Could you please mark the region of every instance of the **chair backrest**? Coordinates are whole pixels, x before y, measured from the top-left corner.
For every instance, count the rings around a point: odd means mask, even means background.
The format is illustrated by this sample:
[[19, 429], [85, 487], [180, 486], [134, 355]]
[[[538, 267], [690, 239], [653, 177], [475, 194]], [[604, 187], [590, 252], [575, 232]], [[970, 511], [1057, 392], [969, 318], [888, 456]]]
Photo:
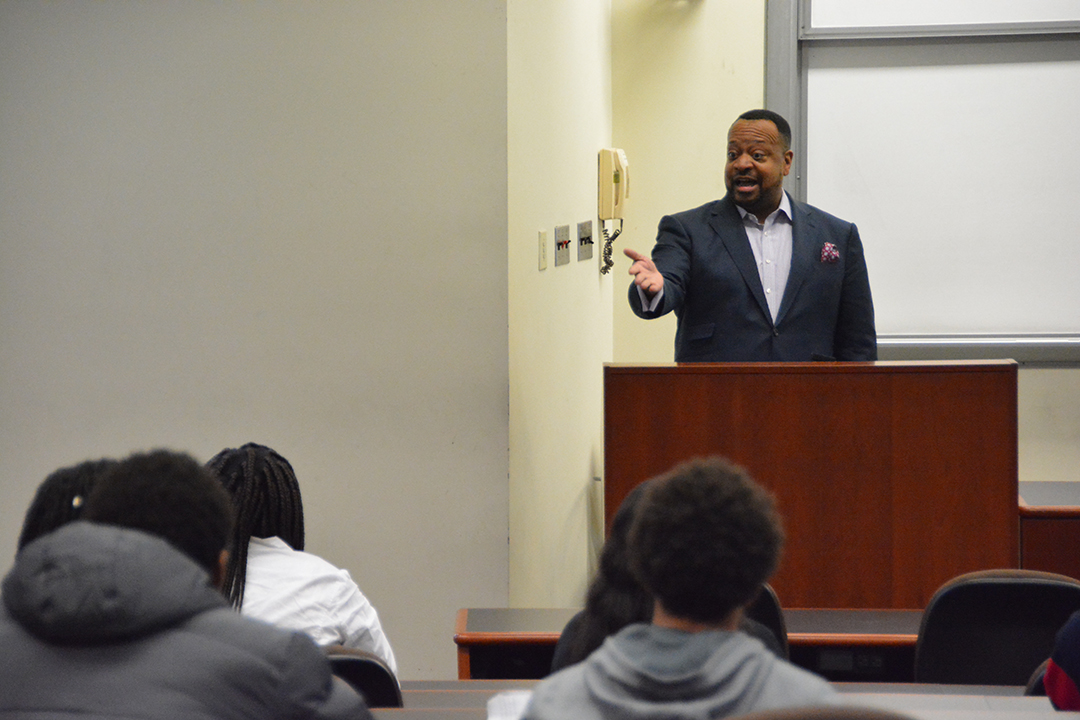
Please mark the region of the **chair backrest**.
[[1080, 609], [1080, 581], [1062, 575], [1026, 570], [990, 570], [964, 574], [947, 582], [937, 590], [924, 611], [916, 646], [914, 682], [1026, 686], [1037, 666], [1050, 656], [1056, 634], [1072, 613]]
[[751, 619], [760, 623], [773, 632], [779, 644], [785, 659], [790, 657], [786, 625], [778, 597], [773, 589], [766, 583], [755, 600], [746, 608], [745, 615]]
[[336, 645], [325, 648], [334, 675], [342, 679], [363, 695], [369, 708], [403, 708], [403, 698], [398, 680], [387, 664], [375, 654], [361, 650]]
[[1047, 694], [1044, 682], [1045, 676], [1049, 662], [1049, 658], [1041, 663], [1033, 672], [1029, 679], [1024, 692], [1024, 696], [1046, 696]]

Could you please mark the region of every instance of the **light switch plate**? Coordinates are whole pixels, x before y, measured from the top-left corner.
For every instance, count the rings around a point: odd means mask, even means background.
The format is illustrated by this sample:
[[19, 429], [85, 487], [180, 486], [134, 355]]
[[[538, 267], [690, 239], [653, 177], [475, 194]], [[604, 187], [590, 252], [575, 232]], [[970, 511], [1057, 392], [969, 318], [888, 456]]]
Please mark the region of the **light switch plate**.
[[555, 241], [556, 245], [555, 264], [556, 267], [563, 265], [568, 264], [570, 260], [570, 225], [562, 225], [555, 228]]
[[547, 268], [548, 260], [548, 238], [546, 230], [540, 230], [538, 233], [538, 270], [544, 270]]
[[578, 261], [587, 260], [593, 258], [593, 223], [590, 219], [589, 221], [580, 222], [577, 227], [578, 233]]

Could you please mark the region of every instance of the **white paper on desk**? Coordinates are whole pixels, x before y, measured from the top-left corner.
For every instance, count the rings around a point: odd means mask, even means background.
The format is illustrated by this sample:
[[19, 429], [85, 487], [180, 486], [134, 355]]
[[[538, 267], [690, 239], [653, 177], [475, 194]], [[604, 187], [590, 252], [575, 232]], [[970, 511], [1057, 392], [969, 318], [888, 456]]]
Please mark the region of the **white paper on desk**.
[[487, 720], [519, 720], [523, 715], [532, 694], [532, 690], [512, 690], [498, 693], [490, 698], [487, 703]]

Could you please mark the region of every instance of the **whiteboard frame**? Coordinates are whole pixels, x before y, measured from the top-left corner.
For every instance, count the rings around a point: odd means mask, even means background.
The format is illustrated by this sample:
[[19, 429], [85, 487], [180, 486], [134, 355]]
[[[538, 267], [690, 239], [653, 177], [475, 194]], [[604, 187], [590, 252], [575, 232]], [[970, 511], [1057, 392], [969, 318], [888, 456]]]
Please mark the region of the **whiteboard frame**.
[[[826, 28], [813, 28], [810, 21], [812, 0], [768, 0], [766, 9], [765, 107], [782, 114], [791, 124], [795, 158], [793, 171], [784, 186], [797, 200], [806, 202], [807, 192], [803, 168], [807, 167], [807, 130], [806, 126], [808, 65], [807, 56], [812, 47], [833, 44], [901, 43], [916, 40], [940, 40], [944, 42], [960, 39], [1080, 39], [1080, 22], [1039, 22]], [[985, 335], [878, 335], [879, 357], [884, 360], [984, 359], [1013, 359], [1024, 364], [1046, 366], [1080, 366], [1080, 336], [1068, 334], [1003, 336]]]

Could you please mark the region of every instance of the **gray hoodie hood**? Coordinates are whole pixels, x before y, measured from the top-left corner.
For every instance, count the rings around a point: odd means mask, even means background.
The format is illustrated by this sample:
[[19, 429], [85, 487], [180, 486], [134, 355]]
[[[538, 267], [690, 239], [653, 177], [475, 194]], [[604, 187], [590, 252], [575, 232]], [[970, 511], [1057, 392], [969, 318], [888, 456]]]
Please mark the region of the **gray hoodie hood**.
[[2, 582], [2, 600], [11, 616], [30, 633], [50, 643], [90, 645], [134, 638], [178, 624], [206, 610], [228, 605], [222, 595], [213, 587], [205, 570], [163, 540], [139, 531], [79, 521], [63, 527], [26, 545], [18, 554], [14, 566]]
[[619, 718], [623, 720], [716, 718], [790, 706], [837, 703], [836, 692], [821, 678], [778, 658], [759, 641], [740, 632], [710, 631], [691, 633], [644, 624], [633, 624], [605, 640], [602, 646], [585, 660], [550, 676], [536, 687], [524, 717], [531, 720]]
[[677, 702], [688, 715], [702, 717], [733, 714], [741, 707], [753, 706], [767, 684], [777, 664], [775, 656], [765, 652], [759, 641], [737, 632], [714, 631], [690, 633], [642, 624], [630, 626], [620, 633], [620, 642], [611, 642], [607, 652], [595, 656], [596, 662], [586, 667], [585, 685], [600, 704], [624, 707], [638, 702], [649, 705]]

